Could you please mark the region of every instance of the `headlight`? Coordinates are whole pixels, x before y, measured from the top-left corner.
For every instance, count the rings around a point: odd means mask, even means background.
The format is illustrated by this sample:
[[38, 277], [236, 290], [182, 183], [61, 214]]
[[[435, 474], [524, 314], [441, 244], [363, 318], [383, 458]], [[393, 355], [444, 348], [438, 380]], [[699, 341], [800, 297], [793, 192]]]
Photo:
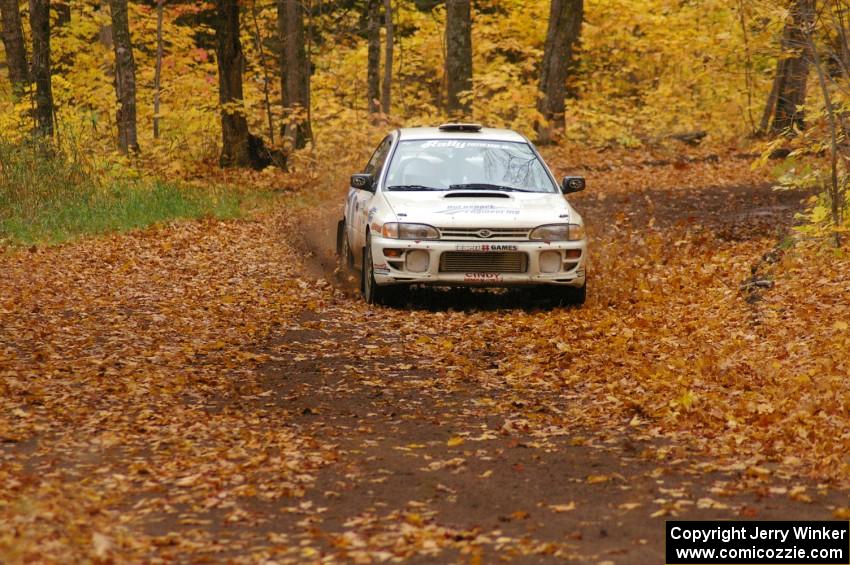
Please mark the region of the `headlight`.
[[584, 226], [579, 224], [552, 224], [536, 227], [529, 235], [530, 240], [549, 241], [577, 241], [585, 238], [585, 233]]
[[424, 224], [398, 223], [384, 223], [381, 232], [381, 236], [389, 238], [411, 240], [424, 240], [439, 239], [439, 233], [437, 229], [429, 225]]

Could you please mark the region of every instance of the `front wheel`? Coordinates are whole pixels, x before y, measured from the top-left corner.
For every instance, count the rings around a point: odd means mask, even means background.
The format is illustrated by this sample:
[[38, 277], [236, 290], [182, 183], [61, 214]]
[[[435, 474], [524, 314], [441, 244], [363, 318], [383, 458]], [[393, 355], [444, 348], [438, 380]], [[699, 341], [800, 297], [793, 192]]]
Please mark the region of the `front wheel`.
[[354, 259], [349, 242], [346, 229], [345, 220], [343, 219], [338, 222], [337, 231], [337, 240], [336, 244], [337, 252], [337, 257], [340, 267], [351, 269], [354, 267]]
[[385, 304], [389, 289], [383, 288], [376, 283], [374, 276], [374, 266], [371, 245], [371, 237], [367, 235], [365, 248], [363, 254], [363, 259], [361, 273], [361, 288], [364, 299], [369, 304]]
[[580, 287], [574, 287], [570, 286], [564, 287], [552, 287], [552, 297], [556, 305], [565, 306], [580, 306], [585, 303], [587, 294], [587, 281]]

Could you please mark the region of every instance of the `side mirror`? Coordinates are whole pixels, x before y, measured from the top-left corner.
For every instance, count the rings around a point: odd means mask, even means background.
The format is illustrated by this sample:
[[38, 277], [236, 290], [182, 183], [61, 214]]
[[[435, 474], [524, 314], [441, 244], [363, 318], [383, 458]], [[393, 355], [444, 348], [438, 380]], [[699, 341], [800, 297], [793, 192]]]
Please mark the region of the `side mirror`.
[[351, 176], [350, 183], [353, 188], [360, 190], [365, 190], [370, 192], [374, 192], [373, 181], [372, 175], [368, 174], [353, 174]]
[[574, 176], [565, 176], [562, 182], [562, 194], [568, 194], [573, 193], [581, 191], [585, 189], [585, 181], [584, 177]]

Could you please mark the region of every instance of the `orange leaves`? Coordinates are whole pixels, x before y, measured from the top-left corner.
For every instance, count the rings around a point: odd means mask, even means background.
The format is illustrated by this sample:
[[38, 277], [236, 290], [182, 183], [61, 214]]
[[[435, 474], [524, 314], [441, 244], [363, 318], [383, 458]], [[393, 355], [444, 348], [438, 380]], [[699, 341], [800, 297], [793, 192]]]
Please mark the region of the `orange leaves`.
[[[811, 267], [824, 261], [805, 248], [791, 253], [775, 274], [776, 285], [754, 307], [739, 290], [739, 282], [749, 277], [751, 264], [771, 246], [776, 224], [790, 221], [794, 199], [780, 199], [768, 190], [742, 186], [763, 181], [744, 161], [728, 157], [689, 164], [686, 168], [640, 166], [646, 155], [606, 154], [608, 168], [595, 172], [600, 156], [552, 148], [555, 169], [587, 159], [593, 191], [578, 197], [593, 232], [590, 305], [580, 310], [512, 310], [510, 299], [500, 302], [503, 312], [474, 297], [469, 300], [478, 307], [465, 311], [382, 311], [382, 320], [398, 328], [407, 351], [427, 361], [427, 366], [442, 372], [439, 381], [444, 387], [462, 379], [486, 390], [512, 390], [514, 402], [500, 397], [491, 410], [505, 415], [502, 434], [539, 433], [542, 438], [556, 430], [632, 428], [638, 435], [646, 430], [681, 438], [722, 457], [766, 456], [760, 445], [770, 445], [779, 458], [804, 451], [824, 456], [841, 450], [850, 424], [846, 416], [848, 366], [839, 353], [848, 337], [841, 292], [847, 292], [846, 261], [837, 259], [827, 265], [828, 274]], [[752, 210], [768, 210], [769, 222], [751, 221]], [[805, 408], [798, 417], [788, 404], [793, 397], [796, 409]], [[726, 188], [693, 189], [719, 182]], [[819, 466], [816, 472], [827, 473], [839, 468]]]
[[[623, 517], [680, 515], [692, 509], [758, 512], [731, 504], [724, 488], [691, 495], [663, 477], [671, 462], [687, 462], [694, 452], [708, 457], [694, 472], [724, 471], [768, 493], [804, 503], [816, 493], [791, 484], [776, 491], [770, 481], [812, 473], [846, 479], [850, 396], [848, 386], [846, 297], [850, 292], [847, 259], [823, 258], [804, 246], [786, 253], [769, 273], [776, 284], [753, 302], [739, 289], [754, 260], [772, 245], [773, 224], [766, 232], [743, 225], [731, 209], [759, 205], [771, 194], [736, 186], [729, 179], [753, 180], [737, 161], [646, 168], [628, 154], [576, 152], [553, 160], [564, 171], [583, 159], [609, 168], [589, 175], [593, 190], [579, 197], [593, 231], [590, 298], [585, 308], [549, 308], [532, 293], [418, 291], [404, 309], [372, 308], [308, 274], [289, 238], [306, 231], [291, 207], [241, 222], [198, 221], [0, 257], [0, 454], [0, 551], [13, 529], [30, 534], [13, 550], [33, 561], [54, 547], [72, 550], [74, 560], [217, 559], [227, 534], [227, 549], [259, 561], [441, 559], [451, 550], [471, 561], [488, 562], [490, 548], [505, 555], [569, 555], [570, 547], [532, 539], [540, 521], [583, 522], [594, 509], [583, 496], [633, 489], [631, 462], [646, 460], [650, 484], [664, 484], [661, 497], [612, 499], [610, 508]], [[485, 505], [540, 476], [540, 461], [563, 463], [564, 450], [593, 455], [617, 449], [624, 436], [640, 445], [623, 447], [623, 466], [576, 463], [568, 482], [489, 514]], [[466, 529], [434, 510], [461, 500], [478, 500], [482, 506]], [[301, 206], [317, 215], [322, 202]], [[572, 532], [569, 543], [576, 546], [584, 534]], [[719, 469], [718, 459], [737, 463]]]
[[209, 54], [207, 50], [200, 48], [192, 50], [192, 54], [197, 61], [202, 62], [206, 62], [209, 58]]
[[[323, 301], [313, 286], [288, 285], [296, 271], [290, 249], [278, 239], [276, 226], [254, 223], [234, 224], [200, 221], [38, 250], [34, 253], [2, 255], [2, 297], [0, 332], [0, 438], [4, 461], [25, 461], [33, 448], [51, 454], [45, 472], [20, 471], [0, 478], [0, 553], [38, 551], [39, 560], [49, 559], [49, 551], [61, 551], [61, 559], [108, 559], [117, 555], [136, 561], [136, 550], [149, 551], [150, 536], [138, 536], [129, 544], [121, 529], [173, 504], [203, 504], [209, 507], [231, 508], [239, 497], [254, 496], [269, 501], [300, 494], [329, 455], [324, 442], [295, 435], [289, 428], [268, 426], [281, 414], [263, 406], [244, 415], [232, 406], [256, 394], [258, 403], [268, 402], [253, 371], [269, 357], [255, 348], [273, 327], [288, 323], [304, 299]], [[41, 519], [29, 538], [10, 550], [6, 530], [30, 519], [18, 509], [23, 502], [43, 517], [52, 512], [57, 519]], [[117, 505], [124, 505], [120, 523], [110, 514]], [[85, 485], [67, 476], [89, 477]], [[186, 524], [199, 519], [187, 510]], [[12, 487], [17, 483], [28, 485], [24, 492]]]
[[190, 475], [177, 479], [174, 483], [176, 486], [185, 488], [189, 487], [193, 487], [198, 481], [202, 477], [199, 475]]

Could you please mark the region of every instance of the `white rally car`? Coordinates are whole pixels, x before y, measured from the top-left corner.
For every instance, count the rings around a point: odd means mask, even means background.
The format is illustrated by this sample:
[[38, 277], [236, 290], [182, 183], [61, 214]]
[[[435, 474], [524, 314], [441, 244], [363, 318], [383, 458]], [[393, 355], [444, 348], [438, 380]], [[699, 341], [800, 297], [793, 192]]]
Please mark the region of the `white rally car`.
[[585, 302], [587, 245], [583, 220], [563, 195], [585, 189], [583, 177], [566, 177], [559, 185], [533, 145], [523, 135], [507, 130], [484, 128], [475, 124], [446, 124], [437, 128], [408, 128], [396, 130], [383, 138], [362, 173], [352, 175], [343, 217], [337, 229], [337, 252], [347, 265], [361, 270], [361, 288], [367, 303], [385, 303], [394, 291], [409, 285], [474, 286], [508, 287], [522, 285], [547, 285], [564, 302], [579, 304]]

